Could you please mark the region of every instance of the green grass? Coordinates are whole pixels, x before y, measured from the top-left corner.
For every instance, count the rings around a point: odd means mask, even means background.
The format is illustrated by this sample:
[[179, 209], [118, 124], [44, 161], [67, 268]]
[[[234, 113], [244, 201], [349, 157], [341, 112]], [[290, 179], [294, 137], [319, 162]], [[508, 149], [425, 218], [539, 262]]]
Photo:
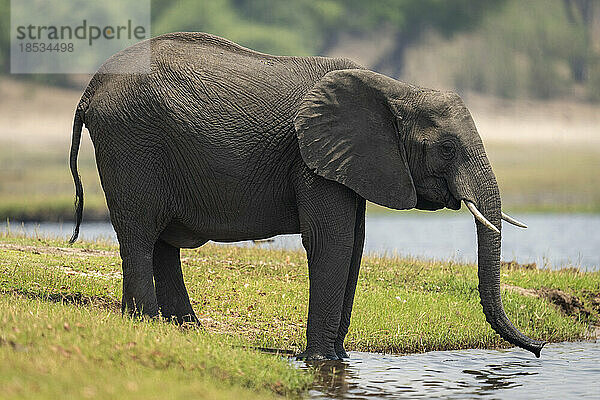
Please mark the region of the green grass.
[[96, 307], [81, 307], [13, 294], [0, 294], [0, 384], [3, 398], [55, 399], [60, 398], [200, 398], [221, 399], [242, 398], [246, 399], [273, 398], [278, 394], [300, 394], [312, 380], [309, 373], [301, 374], [280, 358], [232, 347], [217, 335], [200, 330], [184, 330], [159, 321], [141, 321], [121, 317], [119, 313]]
[[[116, 395], [126, 398], [156, 397], [253, 398], [279, 395], [295, 396], [304, 391], [313, 379], [312, 374], [293, 369], [283, 358], [243, 349], [257, 347], [299, 351], [304, 346], [308, 297], [308, 281], [306, 261], [303, 252], [296, 252], [210, 245], [182, 252], [182, 262], [189, 295], [204, 329], [183, 329], [166, 322], [134, 319], [120, 316], [121, 279], [119, 255], [115, 246], [104, 242], [82, 243], [68, 246], [62, 241], [2, 234], [0, 238], [0, 385], [5, 396], [14, 398], [109, 397]], [[486, 323], [479, 303], [475, 266], [405, 259], [368, 257], [363, 261], [350, 332], [346, 343], [349, 350], [402, 353], [465, 348], [494, 348], [507, 346]], [[526, 335], [550, 341], [578, 340], [590, 338], [590, 326], [599, 323], [597, 298], [600, 294], [600, 274], [567, 269], [558, 271], [506, 267], [502, 272], [503, 283], [526, 288], [558, 288], [580, 299], [586, 309], [569, 316], [542, 298], [524, 296], [512, 290], [504, 291], [503, 300], [509, 317]]]
[[[404, 353], [444, 349], [496, 347], [506, 345], [486, 323], [478, 300], [476, 266], [393, 258], [368, 258], [363, 261], [350, 333], [347, 342], [349, 350], [360, 350]], [[308, 296], [308, 275], [304, 253], [229, 246], [206, 245], [200, 248], [182, 251], [183, 269], [191, 300], [200, 319], [209, 330], [231, 336], [250, 345], [299, 351], [304, 344]], [[104, 244], [83, 244], [62, 250], [54, 248], [65, 244], [51, 240], [5, 237], [0, 242], [8, 242], [18, 246], [42, 246], [39, 250], [24, 247], [25, 251], [9, 248], [2, 249], [0, 289], [6, 292], [17, 292], [40, 297], [88, 298], [118, 308], [121, 295], [120, 260], [115, 248]], [[504, 291], [504, 302], [508, 314], [525, 334], [551, 341], [576, 340], [586, 338], [589, 323], [597, 322], [595, 313], [590, 319], [582, 315], [567, 319], [559, 310], [542, 299], [523, 296], [512, 291]], [[542, 270], [508, 269], [503, 272], [503, 283], [528, 288], [558, 288], [585, 301], [600, 293], [600, 273], [579, 272], [571, 269], [556, 271]]]

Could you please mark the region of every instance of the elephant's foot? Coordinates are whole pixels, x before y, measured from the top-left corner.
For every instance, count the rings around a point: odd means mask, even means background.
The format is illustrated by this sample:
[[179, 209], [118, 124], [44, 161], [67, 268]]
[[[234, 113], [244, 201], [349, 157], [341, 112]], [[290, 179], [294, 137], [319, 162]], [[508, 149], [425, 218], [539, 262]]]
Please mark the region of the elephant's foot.
[[341, 359], [350, 358], [350, 357], [344, 348], [343, 343], [341, 344], [336, 344], [335, 347], [335, 352], [339, 359]]
[[171, 297], [161, 294], [157, 296], [160, 315], [164, 320], [180, 325], [187, 326], [195, 326], [199, 325], [199, 321], [197, 318], [188, 298], [187, 293], [183, 296], [176, 292]]
[[122, 300], [122, 314], [131, 316], [132, 317], [142, 317], [155, 318], [159, 316], [158, 307], [155, 299], [151, 299], [148, 301], [139, 301], [134, 297], [130, 295], [123, 295]]
[[308, 347], [305, 351], [297, 355], [296, 356], [296, 360], [311, 361], [335, 360], [339, 360], [340, 359], [335, 352], [331, 351], [327, 352], [313, 349], [308, 349]]
[[200, 326], [200, 323], [193, 311], [181, 312], [164, 313], [163, 309], [161, 307], [161, 316], [167, 321], [175, 323], [179, 325], [192, 327], [195, 326]]

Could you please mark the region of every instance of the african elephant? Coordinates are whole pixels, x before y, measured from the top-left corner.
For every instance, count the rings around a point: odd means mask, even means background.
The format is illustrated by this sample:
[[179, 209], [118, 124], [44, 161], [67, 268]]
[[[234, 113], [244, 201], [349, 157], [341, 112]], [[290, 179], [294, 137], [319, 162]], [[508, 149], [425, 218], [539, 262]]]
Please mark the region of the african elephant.
[[71, 242], [78, 236], [83, 206], [83, 190], [77, 171], [77, 158], [83, 123], [88, 128], [95, 150], [96, 160], [111, 219], [118, 238], [123, 271], [122, 311], [163, 316], [181, 321], [197, 321], [184, 284], [180, 261], [180, 249], [200, 246], [209, 240], [225, 242], [267, 238], [279, 234], [300, 233], [308, 259], [310, 288], [306, 349], [298, 359], [335, 359], [348, 357], [343, 345], [349, 326], [363, 248], [366, 200], [395, 209], [460, 209], [462, 200], [477, 218], [479, 290], [485, 316], [493, 329], [505, 339], [538, 355], [544, 343], [524, 336], [510, 322], [503, 309], [500, 293], [501, 204], [498, 186], [472, 118], [459, 95], [413, 86], [368, 70], [344, 58], [271, 56], [253, 51], [218, 37], [201, 33], [173, 33], [151, 39], [151, 72], [147, 74], [114, 74], [105, 72], [137, 62], [141, 52], [139, 43], [109, 58], [90, 82], [77, 107], [74, 119], [70, 164], [76, 188], [76, 225]]

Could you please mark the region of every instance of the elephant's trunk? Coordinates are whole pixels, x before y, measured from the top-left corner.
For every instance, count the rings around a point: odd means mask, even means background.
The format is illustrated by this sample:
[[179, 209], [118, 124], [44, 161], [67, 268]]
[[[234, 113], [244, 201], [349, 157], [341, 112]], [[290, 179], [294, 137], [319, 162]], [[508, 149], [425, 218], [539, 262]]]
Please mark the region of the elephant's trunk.
[[497, 228], [497, 232], [476, 219], [478, 243], [478, 271], [480, 299], [486, 319], [493, 329], [508, 342], [532, 352], [538, 357], [545, 342], [534, 340], [522, 334], [509, 320], [504, 310], [501, 298], [500, 287], [501, 221], [501, 202], [497, 184], [489, 163], [485, 162], [485, 172], [480, 175], [474, 191], [476, 198], [476, 206], [483, 216]]

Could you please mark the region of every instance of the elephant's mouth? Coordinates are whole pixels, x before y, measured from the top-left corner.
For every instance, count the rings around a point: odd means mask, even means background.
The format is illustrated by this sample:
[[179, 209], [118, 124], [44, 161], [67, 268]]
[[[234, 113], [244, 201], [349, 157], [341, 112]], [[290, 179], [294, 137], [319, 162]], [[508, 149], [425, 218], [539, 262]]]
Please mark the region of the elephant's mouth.
[[417, 201], [416, 208], [422, 210], [433, 211], [441, 209], [445, 207], [444, 203], [429, 200], [418, 196]]
[[461, 207], [461, 201], [455, 198], [447, 186], [445, 191], [437, 189], [431, 188], [427, 188], [430, 193], [434, 193], [434, 199], [427, 198], [426, 196], [417, 196], [417, 201], [416, 208], [418, 209], [432, 211], [438, 210], [446, 207], [453, 210], [459, 210]]
[[445, 205], [448, 208], [454, 210], [459, 210], [461, 207], [461, 201], [455, 197], [449, 192], [448, 193], [448, 198]]

